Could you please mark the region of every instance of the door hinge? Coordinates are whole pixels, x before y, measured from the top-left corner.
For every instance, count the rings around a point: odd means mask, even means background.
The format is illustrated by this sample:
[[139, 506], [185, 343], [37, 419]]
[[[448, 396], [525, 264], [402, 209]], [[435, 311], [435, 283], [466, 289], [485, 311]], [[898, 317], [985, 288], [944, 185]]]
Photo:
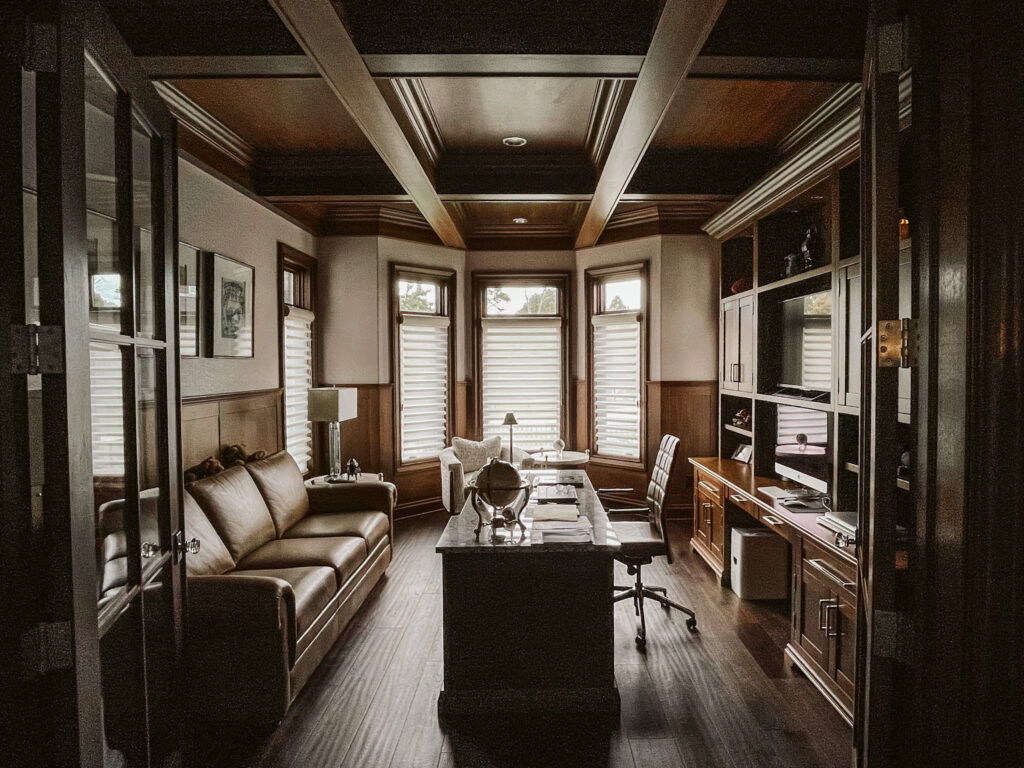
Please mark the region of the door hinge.
[[73, 638], [70, 622], [38, 623], [23, 634], [21, 642], [23, 676], [27, 680], [41, 676], [53, 671], [73, 668]]
[[913, 664], [916, 635], [915, 625], [908, 613], [876, 610], [873, 613], [872, 638], [872, 655], [893, 660], [906, 664]]
[[878, 367], [895, 367], [910, 368], [918, 366], [919, 338], [919, 327], [917, 318], [904, 318], [900, 320], [889, 320], [879, 321], [877, 329], [878, 359]]
[[64, 372], [64, 352], [61, 326], [43, 326], [29, 324], [27, 325], [11, 325], [10, 330], [10, 357], [11, 373], [31, 375], [44, 374], [59, 374]]
[[29, 71], [48, 73], [56, 73], [58, 65], [58, 38], [56, 25], [29, 19], [25, 26], [24, 53], [24, 68]]

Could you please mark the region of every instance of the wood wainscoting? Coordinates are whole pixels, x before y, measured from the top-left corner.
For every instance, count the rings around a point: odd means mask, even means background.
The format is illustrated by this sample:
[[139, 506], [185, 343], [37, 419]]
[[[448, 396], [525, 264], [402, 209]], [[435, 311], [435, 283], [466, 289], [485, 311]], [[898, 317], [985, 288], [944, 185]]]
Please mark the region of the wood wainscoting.
[[[595, 487], [633, 487], [634, 501], [645, 493], [651, 467], [663, 434], [673, 434], [681, 439], [668, 496], [667, 507], [669, 516], [683, 519], [692, 517], [692, 473], [686, 471], [689, 457], [717, 454], [716, 424], [717, 402], [717, 381], [651, 381], [646, 384], [646, 460], [644, 468], [598, 459], [591, 460], [587, 470]], [[588, 447], [589, 390], [586, 381], [578, 379], [575, 383], [576, 400], [575, 447], [580, 450]]]
[[275, 388], [261, 391], [232, 393], [186, 398], [182, 400], [182, 415], [181, 468], [186, 469], [212, 456], [219, 459], [224, 446], [240, 444], [250, 453], [260, 450], [272, 453], [283, 448], [282, 415], [282, 389]]

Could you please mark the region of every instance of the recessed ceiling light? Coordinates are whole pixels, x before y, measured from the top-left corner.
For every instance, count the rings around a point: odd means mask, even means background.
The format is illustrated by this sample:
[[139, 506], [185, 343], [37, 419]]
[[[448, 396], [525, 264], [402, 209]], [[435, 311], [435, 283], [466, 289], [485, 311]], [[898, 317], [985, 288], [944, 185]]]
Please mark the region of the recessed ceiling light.
[[526, 138], [515, 136], [510, 136], [502, 138], [502, 142], [505, 146], [512, 147], [520, 147], [524, 146], [527, 142]]
[[512, 219], [513, 223], [518, 224], [526, 224], [528, 221], [528, 219], [523, 217], [517, 217]]

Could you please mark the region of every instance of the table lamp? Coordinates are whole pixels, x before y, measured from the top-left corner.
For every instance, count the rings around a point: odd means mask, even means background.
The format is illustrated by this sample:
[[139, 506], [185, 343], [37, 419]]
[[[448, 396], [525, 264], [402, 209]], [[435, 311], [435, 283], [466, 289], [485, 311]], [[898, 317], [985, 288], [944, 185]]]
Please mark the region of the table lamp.
[[505, 416], [503, 424], [509, 426], [509, 461], [514, 463], [513, 448], [513, 432], [512, 427], [518, 423], [513, 412], [508, 412]]
[[340, 443], [340, 422], [357, 417], [357, 388], [339, 388], [325, 387], [308, 389], [308, 419], [312, 422], [327, 422], [329, 426], [329, 463], [330, 471], [325, 480], [333, 483], [342, 482]]

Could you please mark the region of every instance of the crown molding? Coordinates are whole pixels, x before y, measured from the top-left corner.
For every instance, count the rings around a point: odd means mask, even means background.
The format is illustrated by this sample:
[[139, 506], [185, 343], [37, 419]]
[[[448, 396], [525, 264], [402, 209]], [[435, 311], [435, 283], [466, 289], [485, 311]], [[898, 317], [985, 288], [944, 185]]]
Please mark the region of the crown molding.
[[421, 78], [399, 78], [389, 81], [416, 138], [429, 159], [432, 166], [436, 167], [445, 150], [445, 144], [434, 112], [422, 82]]
[[[726, 208], [707, 222], [703, 228], [709, 234], [719, 239], [725, 239], [734, 234], [754, 219], [770, 211], [824, 175], [831, 167], [853, 159], [858, 155], [860, 147], [861, 86], [857, 84], [844, 88], [814, 112], [784, 140], [783, 145], [796, 148], [770, 171], [740, 195]], [[912, 74], [908, 71], [901, 76], [899, 83], [899, 120], [902, 126], [911, 118]]]
[[252, 168], [255, 154], [253, 146], [174, 86], [166, 82], [154, 81], [153, 86], [167, 105], [172, 115], [185, 125], [197, 136], [234, 162], [246, 168]]
[[605, 160], [615, 128], [620, 121], [632, 89], [632, 81], [620, 79], [604, 79], [598, 83], [585, 141], [586, 150], [595, 168], [600, 168]]

